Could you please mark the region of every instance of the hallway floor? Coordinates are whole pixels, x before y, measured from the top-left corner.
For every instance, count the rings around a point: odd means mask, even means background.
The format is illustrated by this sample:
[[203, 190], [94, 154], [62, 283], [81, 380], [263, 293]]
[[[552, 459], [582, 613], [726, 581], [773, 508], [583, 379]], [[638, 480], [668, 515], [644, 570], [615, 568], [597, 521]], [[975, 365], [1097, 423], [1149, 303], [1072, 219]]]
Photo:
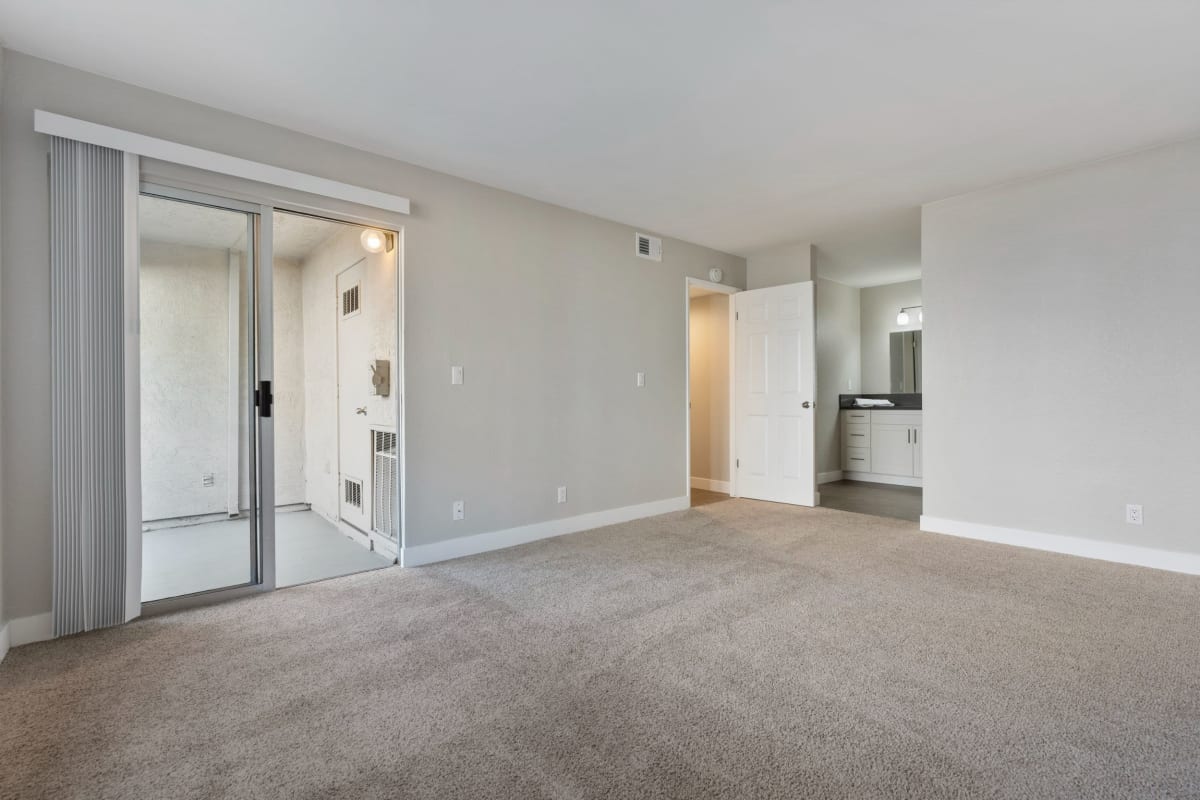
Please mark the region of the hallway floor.
[[[250, 579], [249, 522], [245, 518], [143, 532], [143, 602], [247, 583]], [[276, 586], [283, 587], [384, 567], [392, 564], [390, 560], [361, 546], [338, 531], [334, 525], [315, 512], [308, 510], [276, 513]]]
[[919, 522], [923, 506], [923, 490], [919, 487], [908, 487], [858, 481], [843, 480], [822, 484], [818, 487], [821, 506], [851, 512], [904, 520], [914, 522]]

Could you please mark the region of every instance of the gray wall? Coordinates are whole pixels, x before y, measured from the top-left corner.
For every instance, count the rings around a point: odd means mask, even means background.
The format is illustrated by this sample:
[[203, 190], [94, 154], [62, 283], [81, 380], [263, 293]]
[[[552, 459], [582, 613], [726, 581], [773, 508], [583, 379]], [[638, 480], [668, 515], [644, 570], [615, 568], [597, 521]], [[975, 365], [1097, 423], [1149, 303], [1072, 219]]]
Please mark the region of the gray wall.
[[[8, 619], [4, 600], [5, 546], [3, 510], [6, 506], [4, 486], [4, 473], [2, 461], [0, 461], [0, 630]], [[5, 338], [3, 320], [3, 281], [0, 281], [0, 379], [4, 374], [4, 360]], [[0, 48], [0, 120], [4, 113], [3, 93], [5, 52]], [[0, 228], [0, 276], [3, 276], [3, 234]], [[5, 451], [3, 427], [0, 423], [0, 460]], [[0, 421], [4, 420], [3, 405], [3, 392], [0, 386]], [[4, 207], [3, 192], [0, 192], [0, 218], [2, 218]], [[0, 124], [0, 152], [3, 152], [3, 126]], [[2, 162], [0, 162], [0, 186], [2, 186], [3, 172]]]
[[692, 425], [691, 430], [691, 476], [725, 482], [729, 481], [730, 359], [730, 295], [712, 294], [690, 299], [690, 368]]
[[813, 249], [809, 243], [798, 243], [775, 247], [754, 253], [747, 258], [746, 279], [745, 289], [757, 289], [811, 280], [812, 275]]
[[[1200, 310], [1200, 141], [1151, 150], [925, 206], [923, 217], [923, 289], [929, 311], [925, 335], [924, 506], [927, 516], [1191, 553], [1200, 552], [1195, 500], [1200, 482], [1200, 432], [1187, 401], [1200, 395]], [[1124, 523], [1125, 503], [1144, 504], [1144, 526]]]
[[[33, 110], [40, 108], [411, 197], [415, 208], [405, 230], [407, 372], [408, 544], [415, 545], [684, 495], [685, 491], [685, 306], [680, 300], [686, 275], [704, 278], [712, 265], [724, 268], [730, 285], [745, 286], [745, 260], [667, 238], [661, 264], [638, 259], [633, 252], [634, 229], [11, 52], [5, 62], [0, 185], [3, 195], [3, 381], [3, 477], [6, 493], [23, 499], [3, 507], [5, 613], [11, 618], [46, 612], [50, 605], [49, 395], [47, 139], [33, 132]], [[451, 502], [465, 499], [467, 519], [451, 522]], [[451, 364], [465, 366], [465, 385], [449, 385]], [[569, 485], [569, 503], [556, 505], [555, 486]], [[635, 372], [646, 371], [646, 387], [635, 388]]]
[[890, 333], [895, 331], [920, 330], [922, 326], [915, 312], [910, 312], [910, 324], [897, 325], [896, 318], [901, 308], [921, 304], [922, 289], [920, 280], [865, 288], [861, 290], [862, 393], [891, 393], [890, 352]]
[[860, 391], [861, 381], [860, 312], [860, 290], [831, 280], [817, 278], [815, 283], [817, 375], [816, 456], [818, 473], [841, 471], [841, 456], [838, 394]]

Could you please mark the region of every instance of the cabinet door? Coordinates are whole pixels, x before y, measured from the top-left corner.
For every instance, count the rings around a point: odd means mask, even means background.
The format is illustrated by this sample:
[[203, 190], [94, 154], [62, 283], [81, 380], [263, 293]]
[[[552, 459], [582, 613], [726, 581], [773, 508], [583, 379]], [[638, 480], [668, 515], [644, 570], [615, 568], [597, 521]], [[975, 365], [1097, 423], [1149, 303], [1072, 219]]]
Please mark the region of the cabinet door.
[[921, 426], [913, 426], [913, 442], [912, 446], [913, 460], [913, 475], [916, 477], [922, 477], [922, 454], [923, 438]]
[[872, 431], [871, 464], [873, 473], [901, 476], [913, 476], [912, 426], [886, 424], [885, 425], [874, 425]]

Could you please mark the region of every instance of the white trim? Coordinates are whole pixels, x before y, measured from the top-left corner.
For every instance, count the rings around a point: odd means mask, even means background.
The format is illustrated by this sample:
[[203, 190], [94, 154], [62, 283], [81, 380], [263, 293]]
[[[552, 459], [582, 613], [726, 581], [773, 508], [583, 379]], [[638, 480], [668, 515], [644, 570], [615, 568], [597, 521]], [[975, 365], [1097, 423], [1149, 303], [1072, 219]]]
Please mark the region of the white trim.
[[922, 531], [1107, 561], [1189, 574], [1200, 574], [1200, 554], [1171, 551], [1126, 544], [1089, 539], [945, 519], [922, 515], [920, 519], [920, 527]]
[[7, 654], [10, 648], [9, 632], [7, 623], [0, 625], [0, 661], [1, 663]]
[[923, 479], [919, 477], [896, 476], [867, 472], [845, 471], [842, 474], [843, 479], [848, 480], [922, 488], [923, 484]]
[[843, 479], [843, 471], [839, 470], [823, 472], [818, 473], [818, 485], [833, 482], [839, 481]]
[[723, 493], [729, 494], [731, 484], [727, 481], [723, 481], [692, 476], [690, 479], [690, 484], [691, 488]]
[[404, 214], [410, 214], [410, 202], [408, 198], [199, 148], [85, 121], [37, 109], [35, 113], [34, 127], [36, 132], [85, 142], [151, 158], [254, 181]]
[[[226, 473], [227, 477], [226, 500], [226, 515], [231, 518], [240, 514], [241, 487], [242, 481], [240, 435], [243, 410], [241, 403], [241, 368], [240, 359], [241, 337], [241, 278], [242, 260], [231, 247], [226, 250], [227, 260], [227, 379], [228, 384], [226, 418]], [[251, 246], [248, 242], [244, 247], [244, 253], [251, 253]]]
[[138, 228], [140, 185], [140, 158], [136, 155], [126, 152], [123, 159], [123, 180], [124, 318], [126, 332], [124, 342], [124, 389], [126, 529], [125, 598], [124, 622], [128, 622], [141, 615], [142, 565], [143, 561], [141, 459], [140, 370], [140, 243]]
[[32, 643], [53, 639], [53, 616], [51, 612], [41, 614], [18, 618], [10, 619], [6, 625], [8, 646], [12, 648]]
[[491, 532], [461, 537], [433, 543], [401, 548], [401, 564], [405, 567], [414, 567], [514, 546], [548, 538], [579, 532], [690, 508], [690, 502], [687, 495], [673, 498], [553, 520]]

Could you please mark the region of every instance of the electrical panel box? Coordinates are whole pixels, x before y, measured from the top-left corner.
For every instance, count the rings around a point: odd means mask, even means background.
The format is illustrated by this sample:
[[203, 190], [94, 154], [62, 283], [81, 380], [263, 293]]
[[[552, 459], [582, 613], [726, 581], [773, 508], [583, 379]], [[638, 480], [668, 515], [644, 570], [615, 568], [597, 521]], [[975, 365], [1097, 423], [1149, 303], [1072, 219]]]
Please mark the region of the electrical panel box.
[[372, 394], [376, 396], [387, 397], [390, 393], [390, 361], [382, 359], [376, 359], [370, 368], [371, 370]]

